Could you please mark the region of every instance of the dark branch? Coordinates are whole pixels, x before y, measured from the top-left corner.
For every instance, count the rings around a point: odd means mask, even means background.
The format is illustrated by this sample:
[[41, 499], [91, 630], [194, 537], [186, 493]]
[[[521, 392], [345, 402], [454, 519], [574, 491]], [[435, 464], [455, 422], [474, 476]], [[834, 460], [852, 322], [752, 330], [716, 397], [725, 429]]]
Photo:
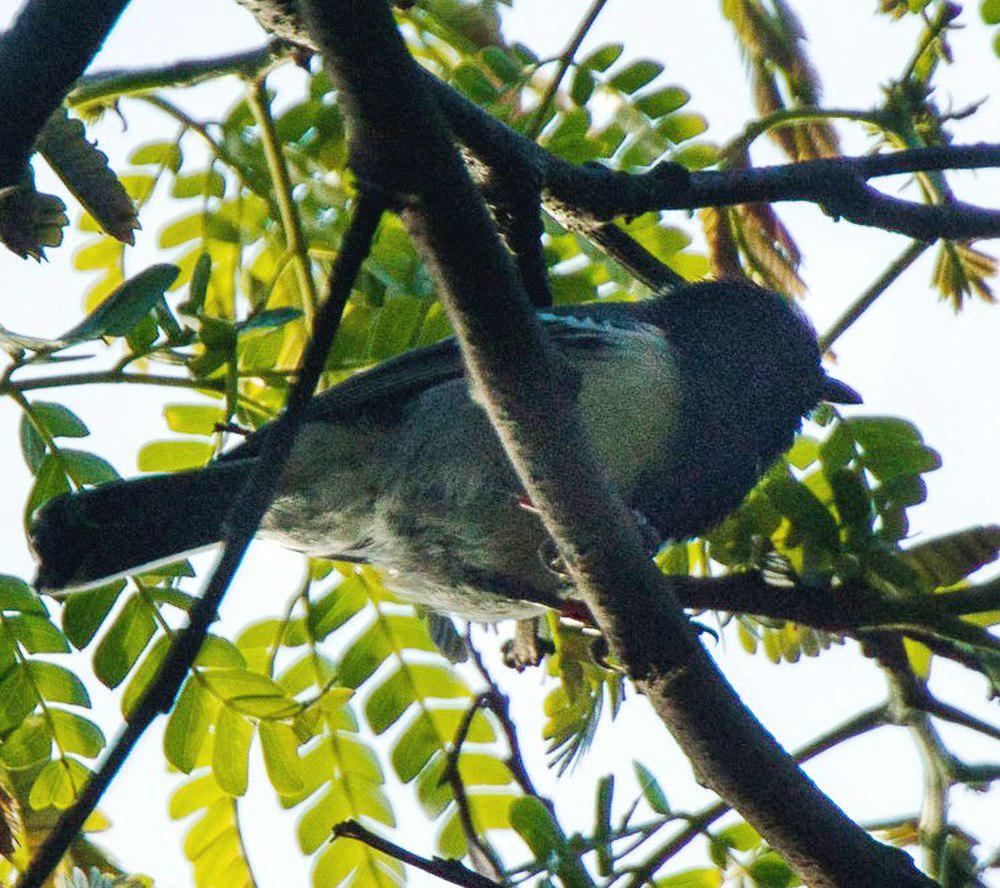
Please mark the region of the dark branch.
[[480, 696], [481, 706], [491, 711], [499, 722], [505, 736], [508, 748], [508, 756], [505, 763], [521, 790], [527, 795], [537, 798], [554, 814], [554, 807], [551, 800], [541, 795], [535, 787], [525, 764], [518, 737], [516, 727], [510, 715], [508, 698], [489, 672], [478, 650], [472, 641], [471, 631], [467, 630], [465, 637], [474, 665], [487, 686], [487, 691]]
[[439, 858], [427, 859], [413, 853], [377, 835], [353, 820], [348, 820], [334, 826], [332, 833], [334, 839], [345, 838], [360, 841], [372, 848], [449, 883], [467, 888], [499, 888], [499, 883], [466, 868], [458, 861]]
[[349, 125], [354, 169], [400, 199], [402, 218], [428, 264], [459, 339], [476, 397], [488, 414], [530, 498], [554, 538], [577, 587], [612, 647], [708, 784], [733, 804], [811, 884], [818, 886], [869, 884], [930, 885], [904, 853], [879, 844], [854, 824], [820, 792], [748, 712], [711, 662], [674, 599], [662, 591], [661, 576], [644, 555], [642, 542], [630, 514], [607, 479], [586, 436], [575, 402], [576, 381], [545, 340], [478, 192], [456, 152], [436, 106], [420, 86], [427, 81], [407, 53], [384, 0], [308, 0], [300, 5], [341, 97]]
[[[694, 839], [705, 833], [709, 826], [731, 810], [731, 806], [721, 801], [710, 805], [688, 818], [688, 824], [652, 853], [641, 865], [630, 871], [630, 877], [624, 888], [642, 888], [661, 867]], [[886, 706], [878, 706], [863, 711], [814, 739], [794, 753], [793, 757], [796, 762], [801, 764], [846, 741], [859, 736], [886, 723], [885, 718]]]
[[482, 706], [482, 696], [476, 698], [466, 710], [458, 727], [447, 757], [441, 780], [448, 783], [456, 802], [459, 818], [469, 851], [469, 856], [478, 873], [494, 880], [502, 879], [503, 865], [485, 838], [478, 834], [473, 818], [463, 779], [459, 770], [459, 759], [474, 718]]
[[426, 71], [423, 79], [444, 113], [456, 137], [486, 165], [514, 176], [529, 166], [541, 171], [546, 207], [566, 226], [576, 231], [620, 217], [652, 211], [734, 205], [753, 202], [804, 201], [820, 204], [827, 212], [862, 225], [879, 227], [923, 240], [1000, 236], [1000, 212], [959, 203], [931, 205], [892, 198], [866, 185], [867, 178], [928, 170], [1000, 167], [1000, 145], [953, 146], [913, 149], [885, 155], [829, 158], [769, 167], [734, 170], [691, 172], [673, 163], [662, 164], [644, 175], [619, 172], [596, 165], [578, 166], [556, 157], [543, 148], [518, 134]]
[[217, 614], [217, 610], [272, 498], [309, 400], [314, 394], [360, 266], [365, 259], [383, 211], [382, 201], [363, 192], [330, 274], [327, 296], [316, 315], [312, 336], [304, 354], [300, 373], [289, 395], [285, 410], [267, 437], [253, 473], [243, 487], [228, 517], [228, 531], [220, 559], [202, 594], [190, 610], [188, 626], [177, 633], [157, 675], [130, 714], [129, 721], [73, 805], [64, 811], [18, 882], [18, 888], [40, 888], [49, 877], [146, 729], [161, 712], [168, 712]]
[[36, 138], [47, 120], [59, 105], [67, 91], [87, 67], [127, 4], [128, 0], [92, 0], [84, 4], [76, 0], [28, 0], [9, 29], [0, 36], [0, 188], [15, 184], [21, 180]]

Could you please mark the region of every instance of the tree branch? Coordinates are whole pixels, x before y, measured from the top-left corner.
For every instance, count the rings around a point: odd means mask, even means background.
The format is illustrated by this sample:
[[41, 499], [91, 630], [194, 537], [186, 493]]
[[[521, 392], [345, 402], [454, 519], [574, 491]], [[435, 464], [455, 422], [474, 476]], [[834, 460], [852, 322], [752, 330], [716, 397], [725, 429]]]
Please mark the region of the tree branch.
[[535, 140], [543, 127], [546, 115], [571, 64], [584, 39], [607, 3], [607, 0], [594, 0], [564, 49], [558, 56], [558, 67], [540, 100], [531, 121], [524, 132], [527, 139]]
[[348, 820], [334, 826], [332, 833], [334, 839], [347, 838], [363, 842], [370, 847], [451, 884], [472, 888], [499, 888], [499, 883], [466, 868], [458, 861], [439, 858], [427, 859], [413, 853], [377, 835], [353, 820]]
[[300, 375], [291, 390], [284, 411], [267, 436], [251, 477], [245, 482], [227, 519], [228, 529], [223, 551], [201, 597], [192, 605], [187, 626], [176, 635], [157, 674], [136, 705], [127, 724], [72, 806], [64, 811], [17, 883], [18, 888], [41, 888], [147, 728], [161, 712], [168, 712], [216, 616], [219, 606], [271, 500], [307, 406], [317, 386], [344, 309], [362, 262], [367, 256], [384, 207], [381, 199], [362, 192], [329, 278], [327, 296], [316, 315], [312, 336], [303, 357]]
[[426, 71], [422, 77], [458, 139], [488, 166], [515, 174], [519, 168], [530, 165], [541, 171], [546, 206], [561, 221], [573, 230], [609, 221], [619, 215], [636, 215], [650, 211], [721, 206], [758, 202], [803, 201], [820, 204], [827, 212], [859, 224], [902, 233], [919, 240], [1000, 236], [1000, 210], [988, 210], [956, 202], [930, 205], [892, 198], [866, 185], [869, 178], [922, 171], [1000, 167], [1000, 145], [951, 146], [919, 148], [871, 156], [827, 158], [768, 167], [692, 172], [668, 162], [640, 175], [615, 171], [596, 165], [578, 166], [559, 158], [511, 129]]
[[[705, 833], [708, 827], [726, 814], [732, 807], [721, 801], [710, 805], [688, 818], [688, 824], [648, 857], [641, 865], [632, 870], [625, 888], [642, 888], [661, 867], [695, 838]], [[859, 736], [884, 724], [886, 709], [884, 705], [865, 710], [817, 737], [794, 753], [793, 757], [796, 762], [801, 764], [846, 741]]]
[[128, 0], [94, 0], [83, 5], [76, 0], [27, 0], [8, 30], [0, 35], [0, 139], [0, 188], [16, 184], [22, 177], [35, 141], [44, 124], [60, 104], [66, 92], [87, 67], [127, 4]]
[[402, 218], [430, 268], [459, 339], [476, 397], [488, 414], [524, 486], [556, 542], [573, 579], [614, 651], [695, 765], [702, 779], [735, 805], [812, 886], [873, 884], [930, 885], [903, 852], [879, 844], [854, 824], [805, 776], [748, 712], [708, 658], [675, 600], [663, 594], [660, 575], [646, 557], [631, 515], [607, 479], [587, 438], [575, 404], [576, 380], [546, 342], [477, 191], [454, 148], [436, 106], [420, 86], [427, 81], [407, 53], [384, 0], [308, 0], [300, 6], [340, 94], [349, 126], [352, 162], [358, 174], [398, 198]]
[[929, 241], [915, 241], [908, 246], [847, 309], [820, 338], [818, 342], [821, 352], [825, 353], [847, 329], [854, 324], [897, 279], [908, 268], [929, 248]]
[[294, 50], [292, 46], [279, 40], [272, 40], [261, 48], [209, 58], [182, 60], [166, 65], [129, 69], [110, 69], [83, 76], [77, 80], [66, 96], [66, 102], [70, 107], [79, 106], [127, 95], [180, 86], [189, 87], [220, 76], [237, 75], [250, 79], [258, 78], [270, 67], [290, 56]]
[[474, 665], [487, 686], [487, 690], [480, 697], [482, 707], [490, 710], [498, 720], [507, 741], [508, 755], [505, 763], [521, 790], [527, 795], [537, 798], [554, 814], [554, 806], [551, 800], [541, 795], [535, 787], [525, 764], [521, 750], [516, 727], [510, 715], [508, 698], [489, 672], [478, 650], [472, 641], [471, 630], [467, 629], [465, 639]]
[[474, 718], [483, 705], [483, 696], [480, 695], [468, 706], [458, 727], [446, 760], [446, 764], [441, 779], [449, 784], [456, 803], [460, 821], [469, 851], [469, 855], [478, 873], [494, 880], [502, 879], [503, 865], [484, 837], [479, 836], [472, 815], [463, 779], [459, 770], [459, 759]]

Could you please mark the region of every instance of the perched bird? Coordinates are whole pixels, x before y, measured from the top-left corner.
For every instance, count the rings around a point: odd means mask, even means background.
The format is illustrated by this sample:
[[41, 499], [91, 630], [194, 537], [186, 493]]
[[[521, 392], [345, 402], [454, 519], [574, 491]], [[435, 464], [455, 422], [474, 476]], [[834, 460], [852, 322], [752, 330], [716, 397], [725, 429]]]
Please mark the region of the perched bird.
[[[384, 569], [386, 587], [431, 609], [477, 620], [529, 617], [573, 594], [572, 590], [540, 555], [547, 538], [481, 409], [471, 397], [457, 344], [451, 339], [400, 356], [353, 377], [313, 399], [259, 534], [311, 555], [371, 563]], [[598, 303], [553, 309], [540, 315], [551, 341], [580, 373], [579, 406], [592, 440], [623, 497], [661, 540], [688, 538], [708, 530], [734, 509], [777, 456], [789, 447], [804, 415], [820, 401], [858, 403], [858, 395], [823, 371], [815, 333], [801, 313], [781, 296], [741, 282], [696, 284], [644, 302]], [[202, 469], [121, 480], [54, 498], [38, 512], [30, 538], [40, 566], [36, 583], [43, 591], [76, 588], [173, 559], [221, 540], [227, 514], [269, 431], [267, 425]]]

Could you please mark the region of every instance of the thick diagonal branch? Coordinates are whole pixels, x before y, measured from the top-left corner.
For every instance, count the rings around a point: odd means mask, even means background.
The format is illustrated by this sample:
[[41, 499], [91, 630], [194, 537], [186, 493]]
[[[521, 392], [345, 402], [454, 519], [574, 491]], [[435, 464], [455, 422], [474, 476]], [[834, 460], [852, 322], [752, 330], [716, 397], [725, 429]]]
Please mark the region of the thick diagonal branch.
[[485, 207], [453, 145], [437, 107], [424, 90], [416, 65], [409, 57], [384, 0], [306, 0], [301, 8], [341, 95], [350, 126], [353, 162], [359, 174], [398, 196], [404, 220], [431, 269], [460, 340], [472, 383], [528, 493], [556, 541], [577, 585], [614, 650], [708, 784], [735, 807], [815, 886], [930, 885], [904, 853], [875, 842], [822, 794], [750, 714], [709, 659], [672, 596], [662, 594], [659, 575], [642, 553], [642, 543], [628, 511], [609, 483], [586, 436], [574, 400], [575, 381], [545, 340]]

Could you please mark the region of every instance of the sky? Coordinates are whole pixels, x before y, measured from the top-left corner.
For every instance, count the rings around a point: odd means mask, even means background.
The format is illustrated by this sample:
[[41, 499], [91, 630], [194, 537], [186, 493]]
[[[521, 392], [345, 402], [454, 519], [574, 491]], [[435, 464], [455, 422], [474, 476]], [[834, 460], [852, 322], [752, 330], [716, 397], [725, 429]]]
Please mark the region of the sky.
[[[944, 467], [928, 477], [929, 503], [910, 512], [915, 540], [997, 518], [1000, 481], [996, 458], [1000, 429], [995, 380], [1000, 377], [1000, 308], [972, 302], [957, 316], [928, 287], [931, 263], [926, 255], [911, 268], [837, 344], [837, 375], [862, 391], [866, 402], [858, 414], [906, 416], [943, 455]], [[682, 84], [694, 94], [689, 108], [708, 116], [708, 138], [725, 142], [753, 116], [739, 54], [715, 3], [668, 0], [610, 0], [583, 48], [623, 40], [628, 57], [652, 57], [667, 63], [664, 81]], [[503, 674], [539, 786], [555, 795], [569, 829], [589, 826], [595, 777], [613, 770], [622, 800], [635, 790], [630, 761], [641, 760], [660, 778], [675, 806], [699, 805], [709, 797], [690, 781], [690, 768], [641, 701], [631, 700], [614, 723], [604, 724], [594, 748], [578, 769], [558, 782], [543, 770], [538, 730], [531, 727], [546, 689], [538, 673]], [[792, 666], [775, 666], [728, 644], [711, 652], [763, 722], [790, 748], [883, 697], [883, 681], [851, 645]], [[902, 69], [912, 50], [914, 28], [871, 17], [875, 3], [796, 3], [810, 37], [809, 53], [824, 82], [827, 105], [865, 108], [879, 101], [879, 87]], [[207, 56], [259, 45], [263, 35], [249, 13], [228, 0], [134, 0], [91, 70]], [[166, 801], [176, 779], [163, 776], [161, 724], [147, 735], [102, 805], [115, 824], [105, 840], [130, 868], [155, 875], [158, 886], [186, 886], [191, 878], [179, 848], [186, 826], [166, 817]], [[795, 233], [806, 259], [803, 274], [810, 291], [803, 305], [820, 331], [826, 328], [907, 244], [901, 237], [834, 222], [812, 205], [782, 205], [781, 216]], [[919, 767], [914, 748], [902, 729], [886, 728], [817, 759], [807, 770], [854, 818], [875, 820], [914, 811], [919, 805]], [[73, 236], [41, 266], [0, 254], [0, 323], [20, 333], [54, 337], [77, 322], [86, 281], [71, 269]], [[86, 446], [110, 459], [123, 475], [136, 472], [134, 453], [141, 442], [166, 435], [161, 392], [120, 386], [59, 393], [94, 431]], [[990, 51], [990, 36], [970, 5], [952, 42], [961, 65], [939, 77], [938, 102], [957, 109], [986, 96], [982, 112], [954, 125], [958, 142], [999, 141], [996, 86], [1000, 62]], [[308, 866], [295, 847], [291, 817], [278, 817], [259, 767], [257, 785], [244, 806], [252, 862], [261, 886], [304, 884]], [[281, 605], [260, 598], [275, 583], [284, 593], [300, 572], [297, 557], [267, 544], [255, 544], [223, 608], [222, 630], [233, 630]], [[544, 56], [560, 51], [587, 5], [579, 0], [519, 1], [506, 15], [506, 33]], [[30, 482], [16, 445], [17, 409], [4, 400], [0, 404], [0, 464], [9, 503], [23, 503]], [[935, 666], [934, 688], [949, 700], [995, 720], [981, 680], [947, 664]], [[31, 570], [17, 506], [0, 511], [0, 571], [29, 577]], [[120, 160], [118, 143], [131, 144], [174, 129], [150, 112], [134, 110], [124, 140], [112, 115], [97, 131], [102, 148]], [[952, 809], [994, 843], [1000, 841], [999, 792], [984, 796], [958, 790]], [[1000, 172], [951, 175], [958, 196], [995, 207], [1000, 189]], [[184, 97], [185, 107], [206, 114], [228, 105], [237, 89], [231, 84], [201, 86]], [[995, 746], [948, 725], [941, 732], [968, 759], [996, 757]], [[144, 217], [131, 267], [136, 270], [156, 260], [155, 233], [162, 223], [153, 215]], [[110, 735], [118, 717], [116, 697], [94, 686], [95, 712]], [[403, 822], [408, 845], [420, 853], [433, 852], [432, 831]], [[870, 144], [855, 128], [840, 126], [845, 151], [862, 154]], [[409, 787], [396, 787], [391, 793], [401, 821], [413, 796]], [[781, 160], [761, 139], [757, 164]], [[18, 3], [0, 0], [0, 22], [10, 21]], [[706, 858], [697, 842], [685, 860], [692, 865]], [[495, 664], [496, 635], [482, 637]], [[102, 419], [111, 404], [119, 419], [113, 426]], [[40, 187], [60, 193], [41, 170]], [[414, 875], [410, 884], [429, 885], [425, 876]], [[680, 215], [675, 223], [694, 230]]]

